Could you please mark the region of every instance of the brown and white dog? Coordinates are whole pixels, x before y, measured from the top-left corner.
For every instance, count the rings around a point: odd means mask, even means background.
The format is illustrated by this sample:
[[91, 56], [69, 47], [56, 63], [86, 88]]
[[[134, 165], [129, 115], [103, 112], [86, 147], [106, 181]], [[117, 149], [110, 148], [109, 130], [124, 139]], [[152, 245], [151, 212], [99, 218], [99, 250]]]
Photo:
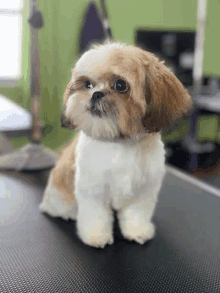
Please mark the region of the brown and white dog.
[[101, 248], [113, 243], [113, 209], [117, 212], [121, 232], [126, 239], [135, 241], [142, 244], [148, 240], [152, 239], [155, 233], [155, 229], [152, 219], [159, 192], [165, 172], [165, 155], [164, 146], [161, 140], [160, 130], [187, 112], [192, 104], [191, 98], [181, 83], [169, 69], [152, 54], [134, 46], [117, 43], [108, 43], [103, 45], [95, 45], [79, 59], [72, 72], [72, 78], [68, 85], [64, 95], [63, 123], [66, 127], [79, 130], [78, 135], [64, 151], [59, 161], [52, 171], [49, 180], [40, 209], [52, 216], [76, 220], [78, 237], [86, 244]]

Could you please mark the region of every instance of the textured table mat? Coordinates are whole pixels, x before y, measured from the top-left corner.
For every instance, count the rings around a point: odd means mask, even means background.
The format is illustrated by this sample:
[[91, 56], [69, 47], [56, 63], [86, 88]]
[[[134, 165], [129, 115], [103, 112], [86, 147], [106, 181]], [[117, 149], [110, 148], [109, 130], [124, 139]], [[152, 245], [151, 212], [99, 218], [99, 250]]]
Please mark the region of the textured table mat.
[[138, 244], [124, 240], [120, 233], [116, 221], [115, 230], [115, 242], [113, 246], [108, 246], [103, 250], [92, 248], [85, 245], [77, 238], [75, 221], [66, 222], [60, 219], [53, 219], [39, 212], [38, 206], [41, 201], [45, 183], [40, 180], [38, 176], [26, 173], [0, 173], [0, 293], [35, 292], [58, 292], [62, 293], [69, 292], [115, 293], [120, 292], [132, 293], [136, 292], [181, 293], [209, 293], [220, 292], [220, 198], [196, 184], [176, 176], [175, 172], [167, 173], [160, 196], [154, 219], [157, 226], [157, 234], [155, 239], [142, 246]]

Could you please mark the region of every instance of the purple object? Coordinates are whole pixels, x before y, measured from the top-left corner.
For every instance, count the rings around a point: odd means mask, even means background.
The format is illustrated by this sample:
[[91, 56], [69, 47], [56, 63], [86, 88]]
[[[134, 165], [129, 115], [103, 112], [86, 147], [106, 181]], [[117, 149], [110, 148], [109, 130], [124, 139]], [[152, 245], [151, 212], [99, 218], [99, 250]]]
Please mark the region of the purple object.
[[85, 13], [80, 42], [80, 54], [84, 53], [89, 47], [92, 43], [102, 43], [105, 38], [104, 27], [95, 1], [90, 1], [87, 8]]

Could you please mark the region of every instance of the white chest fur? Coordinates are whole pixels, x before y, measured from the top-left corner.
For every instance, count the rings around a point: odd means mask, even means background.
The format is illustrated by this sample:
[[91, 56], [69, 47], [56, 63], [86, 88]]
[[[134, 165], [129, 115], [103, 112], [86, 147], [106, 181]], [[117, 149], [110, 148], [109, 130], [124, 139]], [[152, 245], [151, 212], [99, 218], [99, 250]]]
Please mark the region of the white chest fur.
[[129, 201], [136, 199], [142, 193], [153, 185], [161, 185], [164, 173], [164, 148], [160, 134], [146, 134], [137, 142], [126, 141], [118, 142], [107, 142], [95, 140], [81, 132], [76, 150], [76, 164], [75, 193], [76, 199], [80, 201], [84, 199], [87, 200], [96, 198], [104, 204], [111, 205], [114, 209], [118, 210]]

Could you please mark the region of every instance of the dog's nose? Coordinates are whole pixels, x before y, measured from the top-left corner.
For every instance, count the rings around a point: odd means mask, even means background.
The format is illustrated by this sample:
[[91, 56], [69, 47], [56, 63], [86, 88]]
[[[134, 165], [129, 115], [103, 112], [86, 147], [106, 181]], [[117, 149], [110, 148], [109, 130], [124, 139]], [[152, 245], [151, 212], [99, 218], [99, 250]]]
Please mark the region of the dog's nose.
[[94, 92], [92, 96], [92, 101], [95, 102], [99, 100], [103, 97], [104, 97], [104, 93], [102, 92], [96, 91], [98, 92]]

